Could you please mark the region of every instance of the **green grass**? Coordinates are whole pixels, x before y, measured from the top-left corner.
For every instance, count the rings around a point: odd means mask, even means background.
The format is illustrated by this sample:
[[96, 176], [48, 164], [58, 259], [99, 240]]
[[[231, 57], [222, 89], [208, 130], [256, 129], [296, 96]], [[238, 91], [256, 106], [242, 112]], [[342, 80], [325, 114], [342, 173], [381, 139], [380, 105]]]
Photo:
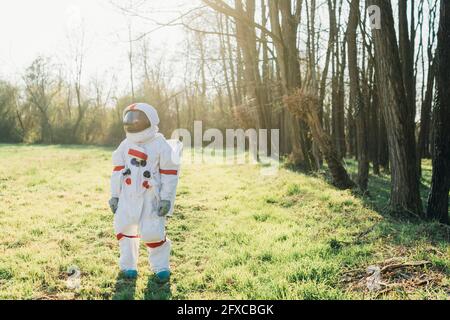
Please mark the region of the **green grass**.
[[[0, 145], [0, 299], [362, 299], [380, 298], [385, 299], [445, 299], [449, 298], [450, 260], [449, 230], [437, 224], [393, 219], [384, 213], [389, 191], [389, 176], [371, 177], [371, 197], [361, 198], [348, 191], [337, 191], [323, 179], [281, 169], [277, 176], [262, 176], [258, 166], [247, 165], [231, 166], [212, 164], [195, 165], [187, 164], [183, 167], [175, 213], [168, 226], [168, 233], [173, 243], [172, 261], [173, 275], [170, 285], [158, 286], [148, 269], [145, 247], [141, 246], [140, 275], [135, 283], [120, 279], [117, 265], [118, 247], [112, 228], [113, 217], [108, 208], [111, 148], [83, 147]], [[429, 260], [432, 264], [421, 272], [436, 275], [438, 280], [427, 286], [419, 286], [411, 290], [397, 289], [382, 295], [354, 288], [342, 281], [345, 271], [364, 268], [393, 257], [406, 261]], [[67, 269], [75, 265], [81, 270], [81, 287], [74, 290], [67, 287]], [[425, 163], [424, 189], [429, 183], [429, 163]]]

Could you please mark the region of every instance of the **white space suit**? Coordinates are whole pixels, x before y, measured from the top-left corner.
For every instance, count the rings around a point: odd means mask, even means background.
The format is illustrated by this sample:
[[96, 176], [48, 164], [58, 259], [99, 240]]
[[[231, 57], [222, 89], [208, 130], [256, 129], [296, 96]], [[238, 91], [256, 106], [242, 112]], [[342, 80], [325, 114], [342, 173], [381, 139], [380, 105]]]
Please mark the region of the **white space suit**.
[[114, 221], [114, 229], [120, 244], [120, 267], [121, 271], [137, 270], [140, 238], [148, 248], [150, 266], [153, 272], [158, 273], [170, 270], [169, 262], [171, 243], [166, 234], [166, 216], [158, 216], [162, 199], [170, 201], [169, 216], [173, 211], [174, 204], [179, 175], [179, 163], [182, 147], [181, 141], [167, 140], [158, 131], [159, 118], [155, 109], [148, 104], [136, 104], [129, 107], [124, 111], [124, 115], [131, 110], [138, 110], [144, 112], [152, 126], [143, 132], [132, 134], [127, 133], [127, 137], [113, 154], [113, 173], [111, 179], [111, 197], [119, 199]]

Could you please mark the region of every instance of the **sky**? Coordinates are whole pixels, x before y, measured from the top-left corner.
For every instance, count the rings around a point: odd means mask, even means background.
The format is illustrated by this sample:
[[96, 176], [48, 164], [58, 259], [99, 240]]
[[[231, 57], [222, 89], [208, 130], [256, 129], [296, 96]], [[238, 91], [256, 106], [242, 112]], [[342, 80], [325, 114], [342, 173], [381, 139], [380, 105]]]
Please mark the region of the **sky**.
[[[170, 20], [188, 7], [193, 5], [193, 1], [171, 0], [146, 0], [145, 5], [138, 11], [144, 15], [153, 19], [150, 20], [126, 16], [117, 4], [123, 5], [132, 2], [136, 5], [145, 1], [128, 0], [2, 0], [0, 4], [0, 77], [19, 81], [26, 67], [30, 65], [35, 58], [40, 55], [56, 57], [59, 63], [68, 63], [70, 59], [70, 45], [69, 35], [81, 34], [79, 26], [83, 26], [85, 33], [85, 81], [94, 76], [114, 72], [118, 77], [119, 84], [126, 85], [129, 79], [127, 59], [128, 49], [128, 26], [131, 22], [132, 38], [154, 29], [157, 25], [152, 21], [165, 22]], [[148, 35], [147, 39], [150, 44], [150, 56], [157, 60], [162, 54], [169, 59], [176, 54], [184, 35], [180, 27], [165, 27]]]
[[[132, 38], [138, 37], [145, 32], [158, 29], [146, 36], [150, 51], [150, 63], [159, 61], [162, 56], [177, 78], [181, 78], [185, 70], [184, 64], [180, 62], [185, 56], [183, 44], [185, 32], [181, 27], [167, 27], [159, 28], [156, 22], [165, 23], [198, 6], [201, 0], [0, 0], [0, 78], [19, 83], [26, 68], [40, 55], [54, 57], [57, 63], [68, 64], [72, 62], [70, 45], [74, 35], [80, 34], [78, 26], [83, 26], [85, 33], [85, 65], [83, 81], [85, 85], [92, 77], [109, 81], [115, 74], [118, 88], [129, 92], [129, 73], [127, 57], [128, 51], [128, 25], [131, 24]], [[127, 15], [118, 7], [131, 5], [136, 8], [139, 16]], [[141, 44], [135, 42], [135, 52]]]

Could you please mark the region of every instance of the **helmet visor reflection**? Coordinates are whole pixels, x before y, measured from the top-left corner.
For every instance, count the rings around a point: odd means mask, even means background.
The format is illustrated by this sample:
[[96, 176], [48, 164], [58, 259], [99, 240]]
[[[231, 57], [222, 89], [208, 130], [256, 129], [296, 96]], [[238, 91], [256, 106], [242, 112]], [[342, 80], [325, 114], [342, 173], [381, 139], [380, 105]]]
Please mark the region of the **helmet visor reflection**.
[[151, 126], [150, 122], [145, 113], [139, 110], [131, 110], [133, 111], [128, 111], [125, 115], [123, 121], [124, 130], [128, 133], [136, 133], [141, 132], [145, 130]]

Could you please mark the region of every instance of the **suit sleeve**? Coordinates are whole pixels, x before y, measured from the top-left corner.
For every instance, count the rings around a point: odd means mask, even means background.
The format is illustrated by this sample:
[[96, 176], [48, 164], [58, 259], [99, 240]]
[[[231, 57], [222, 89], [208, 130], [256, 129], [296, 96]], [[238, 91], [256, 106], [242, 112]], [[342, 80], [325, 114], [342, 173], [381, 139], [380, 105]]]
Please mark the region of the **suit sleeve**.
[[118, 149], [114, 151], [112, 157], [113, 171], [111, 177], [111, 197], [119, 198], [121, 192], [122, 182], [122, 172], [125, 168], [125, 161], [122, 150], [123, 142], [118, 148]]
[[173, 155], [173, 150], [166, 140], [163, 140], [160, 156], [160, 165], [161, 183], [161, 187], [160, 196], [161, 200], [167, 200], [171, 201], [173, 207], [173, 202], [175, 198], [177, 185], [179, 180], [179, 174], [180, 164], [175, 163]]

